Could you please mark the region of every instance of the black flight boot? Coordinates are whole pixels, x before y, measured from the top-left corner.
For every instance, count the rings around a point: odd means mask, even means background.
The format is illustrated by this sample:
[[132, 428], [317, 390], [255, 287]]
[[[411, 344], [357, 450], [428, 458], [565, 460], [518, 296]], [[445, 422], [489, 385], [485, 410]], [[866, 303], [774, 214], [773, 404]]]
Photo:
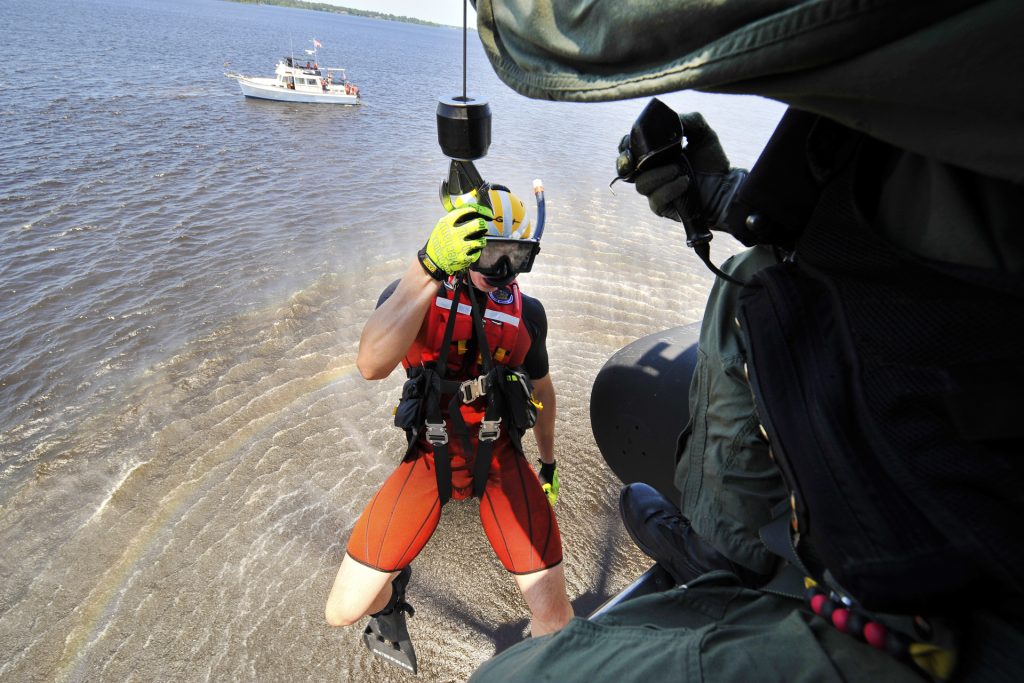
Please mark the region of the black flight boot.
[[625, 528], [636, 545], [647, 555], [663, 567], [680, 586], [712, 570], [727, 570], [738, 576], [743, 584], [752, 587], [763, 585], [769, 577], [763, 576], [732, 562], [699, 537], [677, 507], [654, 488], [644, 483], [635, 483], [624, 486], [620, 493], [619, 508]]

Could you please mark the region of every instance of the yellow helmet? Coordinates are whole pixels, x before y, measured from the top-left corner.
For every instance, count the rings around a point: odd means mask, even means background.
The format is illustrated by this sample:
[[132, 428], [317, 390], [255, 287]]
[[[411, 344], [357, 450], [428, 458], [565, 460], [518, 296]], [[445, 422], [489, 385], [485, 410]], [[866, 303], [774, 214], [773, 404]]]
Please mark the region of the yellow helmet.
[[[487, 237], [502, 237], [510, 239], [529, 239], [532, 235], [532, 228], [524, 202], [503, 186], [491, 186], [488, 192], [488, 203], [494, 212], [494, 219], [487, 222], [488, 228]], [[442, 202], [448, 211], [473, 203], [480, 203], [477, 189], [460, 195], [441, 195]]]

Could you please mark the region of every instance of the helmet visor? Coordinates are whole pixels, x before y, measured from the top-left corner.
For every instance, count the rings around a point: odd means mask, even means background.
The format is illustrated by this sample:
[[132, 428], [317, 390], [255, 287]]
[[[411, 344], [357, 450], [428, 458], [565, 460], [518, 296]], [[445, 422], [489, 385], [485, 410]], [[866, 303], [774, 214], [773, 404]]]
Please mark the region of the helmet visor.
[[531, 240], [512, 239], [487, 236], [486, 245], [480, 253], [479, 259], [470, 267], [485, 276], [503, 278], [530, 271], [536, 255], [540, 250], [539, 242]]

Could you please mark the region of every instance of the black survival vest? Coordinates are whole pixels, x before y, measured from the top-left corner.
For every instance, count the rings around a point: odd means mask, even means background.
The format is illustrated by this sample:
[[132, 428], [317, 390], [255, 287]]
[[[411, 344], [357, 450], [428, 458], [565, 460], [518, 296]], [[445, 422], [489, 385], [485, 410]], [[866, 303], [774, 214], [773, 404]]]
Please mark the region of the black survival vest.
[[[872, 211], [859, 197], [879, 197], [882, 169], [900, 151], [850, 130], [845, 135], [833, 128], [835, 156], [813, 200], [791, 214], [807, 218], [802, 231], [790, 233], [797, 257], [760, 271], [740, 298], [739, 320], [747, 347], [749, 376], [758, 414], [770, 438], [771, 451], [791, 492], [798, 550], [808, 545], [832, 579], [868, 609], [910, 613], [930, 613], [982, 595], [1024, 594], [1024, 355], [1024, 279], [1011, 273], [936, 262], [903, 251], [878, 235], [871, 226]], [[964, 240], [972, 238], [971, 225], [964, 225]]]

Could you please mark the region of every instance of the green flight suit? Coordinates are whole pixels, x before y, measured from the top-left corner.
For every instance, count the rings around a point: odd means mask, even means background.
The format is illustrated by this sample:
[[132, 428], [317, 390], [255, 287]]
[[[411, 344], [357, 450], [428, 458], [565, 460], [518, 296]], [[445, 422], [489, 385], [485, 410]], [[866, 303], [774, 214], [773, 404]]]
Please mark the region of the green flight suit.
[[[1019, 216], [1024, 215], [1024, 89], [1015, 84], [1024, 69], [1024, 4], [1016, 0], [938, 0], [926, 3], [891, 0], [720, 0], [641, 0], [619, 3], [576, 0], [477, 0], [478, 30], [487, 55], [501, 80], [528, 97], [569, 101], [601, 101], [649, 96], [679, 90], [762, 95], [832, 119], [904, 151], [883, 189], [871, 227], [892, 244], [921, 257], [1024, 275], [1024, 257]], [[522, 642], [481, 666], [471, 681], [591, 681], [921, 680], [917, 670], [834, 629], [799, 601], [735, 586], [722, 573], [711, 573], [684, 587], [626, 602], [591, 622], [575, 619], [561, 632]], [[762, 573], [776, 561], [758, 542], [757, 531], [787, 491], [766, 453], [745, 377], [743, 344], [734, 319], [737, 287], [718, 283], [713, 289], [702, 326], [700, 354], [690, 397], [690, 434], [675, 475], [683, 510], [700, 534], [732, 560]], [[1017, 680], [1024, 666], [1021, 595], [1009, 595], [1006, 603], [964, 613], [956, 681]], [[723, 264], [724, 269], [745, 276], [771, 263], [769, 250], [755, 248]]]

